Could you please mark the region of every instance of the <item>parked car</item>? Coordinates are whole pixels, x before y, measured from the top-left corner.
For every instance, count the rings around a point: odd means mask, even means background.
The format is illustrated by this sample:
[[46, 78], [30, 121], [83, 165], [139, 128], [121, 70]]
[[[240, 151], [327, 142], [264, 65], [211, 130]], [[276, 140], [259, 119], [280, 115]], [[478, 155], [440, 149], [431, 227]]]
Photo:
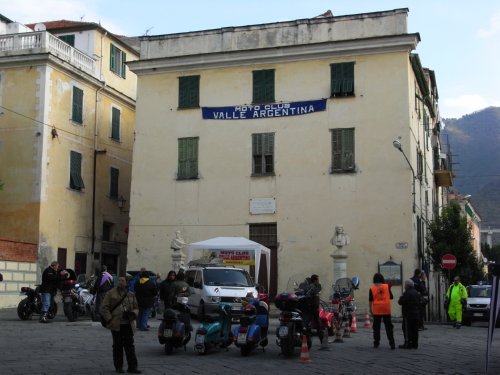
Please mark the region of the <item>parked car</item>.
[[220, 301], [231, 305], [232, 317], [236, 320], [242, 313], [242, 301], [250, 292], [255, 298], [258, 294], [253, 281], [248, 272], [244, 269], [229, 266], [206, 264], [207, 265], [199, 264], [200, 265], [191, 266], [185, 271], [186, 275], [186, 281], [190, 287], [190, 295], [188, 298], [188, 306], [192, 314], [200, 318], [207, 313], [214, 312], [217, 308]]
[[482, 321], [489, 322], [490, 306], [492, 287], [491, 285], [468, 285], [467, 290], [468, 294], [467, 303], [464, 309], [462, 321], [464, 325], [470, 325], [474, 321]]

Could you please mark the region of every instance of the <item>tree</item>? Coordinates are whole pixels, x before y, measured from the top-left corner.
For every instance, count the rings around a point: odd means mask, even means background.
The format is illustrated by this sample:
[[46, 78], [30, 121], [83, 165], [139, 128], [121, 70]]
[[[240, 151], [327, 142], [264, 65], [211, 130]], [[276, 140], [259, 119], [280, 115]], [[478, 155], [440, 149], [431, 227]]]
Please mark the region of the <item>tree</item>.
[[443, 209], [442, 214], [429, 224], [427, 237], [431, 260], [435, 270], [441, 270], [441, 259], [444, 254], [451, 253], [457, 258], [457, 265], [450, 273], [450, 277], [460, 276], [462, 283], [467, 285], [483, 279], [484, 275], [482, 268], [482, 260], [478, 259], [474, 251], [472, 244], [471, 228], [462, 212], [458, 203], [452, 201], [450, 204]]

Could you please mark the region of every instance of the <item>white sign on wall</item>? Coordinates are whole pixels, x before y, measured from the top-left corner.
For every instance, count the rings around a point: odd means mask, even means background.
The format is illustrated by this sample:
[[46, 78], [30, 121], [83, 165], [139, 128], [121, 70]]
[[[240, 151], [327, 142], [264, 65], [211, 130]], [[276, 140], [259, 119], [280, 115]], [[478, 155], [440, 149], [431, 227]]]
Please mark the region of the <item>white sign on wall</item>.
[[276, 211], [276, 199], [274, 198], [252, 198], [254, 199], [250, 199], [250, 214], [274, 214]]

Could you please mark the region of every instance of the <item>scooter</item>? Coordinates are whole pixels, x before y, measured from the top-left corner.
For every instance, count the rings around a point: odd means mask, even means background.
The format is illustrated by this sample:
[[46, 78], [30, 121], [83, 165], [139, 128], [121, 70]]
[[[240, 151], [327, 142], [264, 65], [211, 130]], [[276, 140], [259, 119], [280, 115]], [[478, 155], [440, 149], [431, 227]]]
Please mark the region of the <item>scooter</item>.
[[64, 314], [70, 322], [76, 321], [79, 316], [83, 316], [89, 314], [94, 321], [95, 315], [95, 296], [87, 289], [85, 284], [80, 284], [73, 280], [65, 280], [60, 283], [60, 288], [63, 301]]
[[[18, 316], [21, 320], [26, 320], [30, 319], [34, 315], [40, 315], [42, 307], [41, 296], [39, 289], [40, 289], [40, 285], [36, 285], [36, 289], [28, 287], [22, 287], [20, 294], [26, 295], [26, 298], [22, 299], [19, 303], [17, 308], [17, 312]], [[57, 305], [53, 300], [47, 315], [47, 319], [52, 319], [56, 316], [57, 312]]]
[[231, 345], [232, 341], [233, 341], [231, 329], [232, 316], [231, 311], [231, 305], [224, 303], [219, 303], [217, 310], [217, 312], [213, 313], [204, 314], [201, 319], [201, 324], [196, 333], [194, 350], [200, 354], [206, 354], [211, 349], [217, 347], [222, 348], [226, 348]]
[[269, 311], [267, 303], [258, 298], [254, 299], [251, 299], [244, 308], [244, 312], [240, 319], [240, 324], [234, 328], [233, 334], [233, 338], [235, 346], [239, 347], [242, 356], [248, 355], [251, 351], [259, 346], [261, 346], [264, 352], [264, 347], [268, 345], [268, 340], [267, 336], [269, 324]]
[[348, 334], [350, 330], [352, 322], [352, 315], [356, 310], [356, 306], [354, 300], [354, 290], [359, 287], [359, 279], [355, 276], [353, 279], [345, 278], [339, 278], [332, 287], [333, 290], [331, 304], [331, 311], [333, 314], [333, 324], [336, 332], [336, 336], [340, 338], [342, 327], [344, 327], [344, 332]]
[[188, 305], [188, 297], [177, 297], [177, 305], [175, 309], [169, 308], [165, 310], [163, 319], [158, 329], [158, 339], [160, 343], [164, 345], [165, 354], [172, 354], [174, 348], [183, 347], [186, 352], [186, 345], [190, 340], [191, 336], [190, 311]]
[[301, 347], [304, 334], [306, 335], [308, 349], [312, 344], [311, 335], [309, 334], [310, 330], [307, 323], [312, 319], [307, 319], [306, 315], [310, 308], [312, 297], [299, 288], [299, 284], [292, 277], [288, 283], [287, 290], [293, 290], [293, 292], [283, 292], [277, 295], [275, 299], [275, 304], [281, 311], [279, 317], [279, 326], [276, 331], [276, 343], [281, 349], [281, 353], [287, 357], [292, 357], [295, 347]]

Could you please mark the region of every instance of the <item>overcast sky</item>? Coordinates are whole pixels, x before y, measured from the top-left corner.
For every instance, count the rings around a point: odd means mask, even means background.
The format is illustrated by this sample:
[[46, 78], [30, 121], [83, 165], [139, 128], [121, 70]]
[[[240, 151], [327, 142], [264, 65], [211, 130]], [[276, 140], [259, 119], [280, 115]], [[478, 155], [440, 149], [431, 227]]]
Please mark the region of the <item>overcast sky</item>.
[[154, 35], [291, 20], [314, 17], [330, 9], [334, 15], [345, 15], [402, 8], [409, 8], [408, 32], [420, 32], [421, 41], [416, 50], [424, 66], [435, 71], [439, 94], [439, 102], [442, 118], [457, 117], [491, 106], [500, 106], [500, 0], [416, 0], [410, 1], [376, 0], [164, 0], [0, 0], [0, 13], [11, 20], [23, 23], [31, 23], [64, 19], [73, 21], [100, 22], [105, 29], [115, 33], [129, 36]]

